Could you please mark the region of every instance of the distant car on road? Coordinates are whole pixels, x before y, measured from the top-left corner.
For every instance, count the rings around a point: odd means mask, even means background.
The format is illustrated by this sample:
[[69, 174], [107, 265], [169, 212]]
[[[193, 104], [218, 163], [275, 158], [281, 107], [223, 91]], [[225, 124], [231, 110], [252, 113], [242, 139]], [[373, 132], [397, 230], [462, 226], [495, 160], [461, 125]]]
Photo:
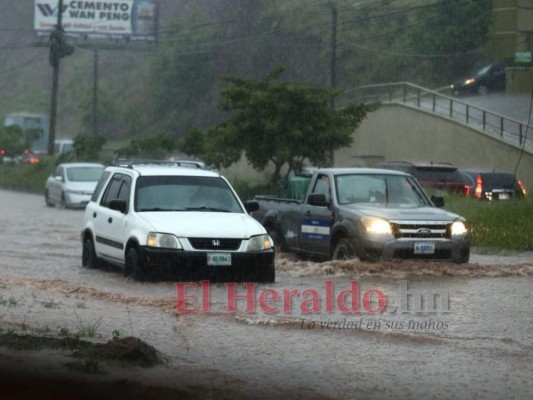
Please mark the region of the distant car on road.
[[493, 91], [498, 91], [505, 90], [506, 77], [505, 74], [505, 64], [501, 61], [497, 61], [486, 66], [462, 80], [456, 82], [452, 85], [452, 92], [454, 96], [459, 96], [467, 94], [474, 94], [485, 95]]
[[468, 191], [468, 186], [465, 182], [465, 177], [459, 172], [457, 167], [450, 163], [440, 162], [421, 162], [399, 161], [382, 161], [375, 166], [378, 168], [396, 170], [406, 172], [415, 177], [420, 184], [425, 188], [456, 195], [466, 195]]
[[104, 165], [96, 163], [62, 163], [57, 166], [53, 174], [47, 180], [45, 188], [45, 202], [47, 206], [51, 206], [60, 205], [65, 208], [82, 208], [88, 203], [97, 184], [104, 170]]
[[468, 194], [480, 200], [486, 200], [490, 201], [505, 200], [523, 198], [527, 196], [527, 192], [521, 181], [515, 177], [513, 173], [476, 170], [459, 170], [466, 178], [467, 183], [469, 187]]

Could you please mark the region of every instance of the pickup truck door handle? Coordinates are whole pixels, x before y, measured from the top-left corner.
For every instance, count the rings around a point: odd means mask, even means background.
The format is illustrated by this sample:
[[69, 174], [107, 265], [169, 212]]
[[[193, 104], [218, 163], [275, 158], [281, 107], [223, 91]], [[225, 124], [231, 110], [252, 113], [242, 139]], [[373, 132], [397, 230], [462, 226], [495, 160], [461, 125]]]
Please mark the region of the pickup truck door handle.
[[93, 214], [93, 218], [96, 218], [97, 217], [97, 213], [95, 211]]
[[108, 223], [112, 223], [113, 220], [110, 216], [108, 219]]
[[305, 216], [311, 216], [311, 211], [309, 210], [305, 212]]

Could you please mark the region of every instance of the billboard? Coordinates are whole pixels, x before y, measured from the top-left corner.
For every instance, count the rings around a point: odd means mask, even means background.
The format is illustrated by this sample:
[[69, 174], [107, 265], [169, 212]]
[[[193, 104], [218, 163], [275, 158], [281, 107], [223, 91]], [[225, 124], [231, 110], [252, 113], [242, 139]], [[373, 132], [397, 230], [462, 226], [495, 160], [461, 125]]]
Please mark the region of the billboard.
[[[63, 0], [62, 26], [67, 36], [83, 39], [141, 40], [146, 41], [156, 41], [158, 30], [158, 0]], [[57, 23], [58, 9], [59, 0], [34, 0], [34, 30], [38, 36], [49, 36]]]

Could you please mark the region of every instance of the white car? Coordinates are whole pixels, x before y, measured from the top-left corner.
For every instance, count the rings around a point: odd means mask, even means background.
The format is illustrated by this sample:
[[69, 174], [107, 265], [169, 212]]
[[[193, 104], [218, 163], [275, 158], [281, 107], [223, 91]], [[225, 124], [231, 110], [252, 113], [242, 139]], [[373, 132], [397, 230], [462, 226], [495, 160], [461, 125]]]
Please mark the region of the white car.
[[81, 236], [83, 246], [82, 265], [89, 268], [97, 267], [103, 261], [122, 267], [126, 276], [139, 280], [152, 278], [180, 280], [241, 281], [270, 282], [275, 281], [274, 248], [272, 240], [262, 225], [247, 214], [258, 209], [258, 203], [253, 201], [244, 205], [227, 180], [218, 173], [198, 168], [188, 168], [175, 162], [156, 162], [146, 161], [107, 167], [85, 211], [84, 224]]
[[47, 206], [51, 206], [60, 205], [65, 208], [84, 208], [89, 201], [93, 193], [97, 183], [103, 173], [105, 166], [97, 163], [62, 163], [57, 166], [53, 174], [47, 180], [45, 188], [45, 202]]

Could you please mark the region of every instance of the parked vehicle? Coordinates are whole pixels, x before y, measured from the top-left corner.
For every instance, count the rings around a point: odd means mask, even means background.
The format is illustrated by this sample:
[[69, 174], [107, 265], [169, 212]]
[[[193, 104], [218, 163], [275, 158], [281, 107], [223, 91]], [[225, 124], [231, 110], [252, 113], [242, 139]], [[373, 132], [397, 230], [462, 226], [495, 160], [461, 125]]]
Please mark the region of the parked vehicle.
[[377, 164], [375, 168], [380, 168], [403, 171], [415, 177], [420, 184], [427, 189], [435, 190], [441, 193], [445, 193], [457, 195], [466, 195], [468, 190], [468, 186], [463, 175], [459, 172], [457, 167], [450, 163], [438, 162], [421, 162], [399, 161], [384, 161]]
[[458, 96], [468, 94], [474, 94], [485, 95], [491, 92], [505, 90], [506, 79], [505, 72], [505, 65], [503, 61], [497, 61], [486, 66], [462, 80], [456, 82], [452, 85], [452, 92], [454, 96]]
[[57, 166], [53, 174], [47, 179], [45, 187], [45, 202], [47, 206], [52, 206], [59, 205], [65, 208], [76, 208], [85, 207], [89, 201], [101, 176], [104, 169], [104, 165], [96, 163], [62, 163]]
[[468, 195], [473, 196], [478, 199], [491, 201], [523, 198], [527, 196], [527, 192], [522, 182], [511, 173], [479, 170], [461, 170], [460, 172], [465, 176], [469, 186]]
[[149, 278], [187, 280], [275, 282], [275, 275], [273, 242], [263, 227], [246, 213], [258, 209], [258, 204], [254, 202], [243, 204], [227, 180], [218, 173], [198, 168], [194, 161], [186, 167], [186, 161], [167, 162], [139, 161], [125, 161], [106, 168], [85, 211], [82, 239], [83, 246], [82, 265], [89, 268], [95, 267], [104, 261], [124, 268], [125, 275], [141, 281]]
[[[435, 195], [430, 199], [415, 179], [405, 172], [379, 169], [355, 168], [316, 169], [309, 183], [305, 200], [267, 196], [256, 196], [255, 200], [259, 203], [259, 210], [252, 213], [253, 217], [263, 224], [276, 244], [286, 250], [304, 253], [326, 259], [349, 259], [354, 257], [370, 261], [400, 258], [445, 259], [460, 263], [468, 262], [470, 245], [466, 222], [461, 216], [443, 210], [444, 198]], [[284, 193], [298, 193], [299, 189], [289, 190]], [[301, 185], [301, 179], [295, 183]]]
[[74, 150], [74, 140], [70, 139], [59, 139], [54, 141], [54, 154], [57, 156]]

